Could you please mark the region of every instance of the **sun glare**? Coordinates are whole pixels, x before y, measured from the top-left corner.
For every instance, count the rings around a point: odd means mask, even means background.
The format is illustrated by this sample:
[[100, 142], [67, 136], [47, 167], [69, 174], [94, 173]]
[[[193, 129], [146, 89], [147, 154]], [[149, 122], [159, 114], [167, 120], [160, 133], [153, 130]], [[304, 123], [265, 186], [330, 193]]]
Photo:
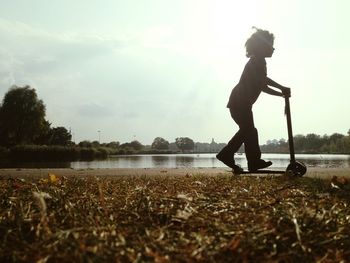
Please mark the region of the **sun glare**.
[[252, 32], [252, 26], [256, 26], [257, 20], [256, 8], [253, 1], [215, 1], [205, 4], [201, 1], [198, 5], [198, 12], [192, 15], [187, 30], [188, 32], [186, 37], [188, 46], [193, 54], [195, 54], [207, 61], [214, 62], [217, 60], [222, 61], [230, 57], [230, 54], [242, 54], [244, 51], [244, 43], [247, 38]]
[[257, 19], [256, 9], [254, 4], [250, 1], [225, 1], [224, 3], [218, 2], [215, 7], [214, 16], [215, 29], [219, 37], [225, 40], [236, 40], [245, 39], [251, 31], [252, 26], [255, 26]]

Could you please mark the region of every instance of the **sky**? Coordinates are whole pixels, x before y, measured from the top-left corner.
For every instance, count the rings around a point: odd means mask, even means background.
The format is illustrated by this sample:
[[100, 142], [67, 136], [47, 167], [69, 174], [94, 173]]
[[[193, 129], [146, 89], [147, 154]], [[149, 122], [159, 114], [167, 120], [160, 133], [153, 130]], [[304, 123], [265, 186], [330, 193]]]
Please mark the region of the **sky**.
[[[172, 143], [178, 137], [190, 137], [196, 142], [227, 142], [239, 128], [231, 118], [226, 105], [232, 88], [237, 84], [247, 59], [244, 46], [245, 41], [254, 32], [252, 26], [268, 30], [275, 35], [275, 52], [272, 58], [267, 58], [267, 71], [270, 78], [292, 89], [291, 106], [294, 135], [313, 133], [320, 135], [338, 133], [346, 134], [350, 128], [349, 101], [350, 96], [349, 77], [350, 45], [350, 0], [320, 0], [316, 1], [294, 0], [179, 0], [175, 1], [163, 0], [106, 0], [102, 1], [92, 0], [0, 0], [0, 99], [12, 85], [20, 86], [29, 85], [36, 89], [38, 96], [46, 104], [46, 118], [52, 123], [51, 127], [62, 126], [71, 129], [74, 141], [91, 140], [129, 142], [136, 139], [144, 144], [151, 144], [156, 137], [162, 137]], [[268, 140], [287, 138], [287, 132], [283, 98], [262, 94], [253, 107], [255, 124], [259, 132], [260, 145]]]

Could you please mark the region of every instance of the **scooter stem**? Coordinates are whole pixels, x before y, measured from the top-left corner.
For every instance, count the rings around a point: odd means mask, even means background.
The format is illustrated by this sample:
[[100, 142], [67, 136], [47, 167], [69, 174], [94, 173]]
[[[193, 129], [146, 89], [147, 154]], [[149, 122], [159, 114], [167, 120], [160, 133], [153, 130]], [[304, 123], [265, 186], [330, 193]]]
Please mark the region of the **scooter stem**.
[[292, 128], [291, 117], [290, 105], [289, 101], [289, 97], [286, 96], [285, 99], [285, 112], [287, 120], [288, 136], [289, 147], [290, 155], [290, 162], [294, 164], [295, 162], [295, 154], [294, 145]]

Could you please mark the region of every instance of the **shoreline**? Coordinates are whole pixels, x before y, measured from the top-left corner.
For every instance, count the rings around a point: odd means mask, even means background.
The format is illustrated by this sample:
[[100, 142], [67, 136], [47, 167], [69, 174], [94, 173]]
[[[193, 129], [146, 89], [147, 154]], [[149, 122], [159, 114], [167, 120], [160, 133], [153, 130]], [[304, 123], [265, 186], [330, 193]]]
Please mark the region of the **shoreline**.
[[[0, 169], [0, 178], [18, 177], [25, 178], [41, 178], [45, 177], [50, 173], [60, 176], [96, 176], [100, 177], [123, 176], [155, 176], [159, 175], [166, 176], [166, 175], [177, 176], [205, 175], [212, 176], [223, 174], [231, 175], [232, 174], [229, 168], [111, 168], [89, 169], [58, 168], [36, 168], [34, 169], [20, 168]], [[322, 168], [310, 167], [304, 177], [319, 178], [326, 179], [331, 178], [334, 176], [350, 178], [350, 168]], [[257, 176], [267, 176], [262, 174], [253, 174]], [[248, 174], [240, 176], [253, 176]]]

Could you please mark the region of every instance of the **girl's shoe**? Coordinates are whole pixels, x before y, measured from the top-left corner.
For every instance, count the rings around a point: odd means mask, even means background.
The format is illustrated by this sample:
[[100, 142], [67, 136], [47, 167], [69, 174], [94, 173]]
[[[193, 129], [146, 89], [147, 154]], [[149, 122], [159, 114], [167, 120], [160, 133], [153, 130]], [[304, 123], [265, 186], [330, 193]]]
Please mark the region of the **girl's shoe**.
[[233, 173], [236, 174], [240, 174], [244, 171], [243, 168], [239, 167], [241, 166], [235, 165], [234, 165], [232, 169]]
[[229, 167], [232, 168], [233, 173], [238, 174], [242, 173], [243, 171], [243, 170], [240, 166], [236, 165], [234, 159], [229, 158], [221, 153], [220, 153], [216, 155], [216, 158], [222, 162]]
[[248, 170], [251, 172], [256, 172], [258, 170], [266, 168], [272, 165], [272, 162], [270, 161], [265, 161], [261, 159], [253, 163], [248, 163]]
[[230, 157], [226, 155], [222, 154], [222, 152], [221, 152], [217, 154], [216, 157], [219, 160], [229, 167], [233, 169], [234, 169], [235, 165], [236, 167], [233, 157]]

